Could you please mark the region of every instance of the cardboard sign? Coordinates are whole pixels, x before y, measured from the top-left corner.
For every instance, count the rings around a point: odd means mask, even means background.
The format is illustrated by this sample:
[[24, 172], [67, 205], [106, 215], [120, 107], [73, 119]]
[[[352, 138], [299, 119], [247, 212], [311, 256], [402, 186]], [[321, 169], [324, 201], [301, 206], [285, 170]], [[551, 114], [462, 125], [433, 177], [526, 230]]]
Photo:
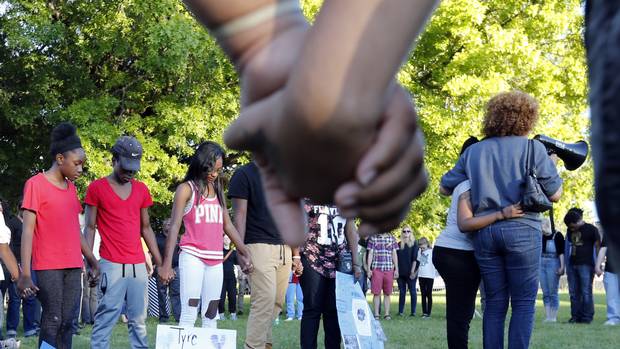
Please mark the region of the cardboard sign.
[[201, 328], [163, 325], [157, 325], [156, 349], [236, 349], [236, 330], [231, 330], [208, 328]]
[[379, 321], [375, 320], [372, 313], [365, 296], [361, 289], [359, 283], [356, 283], [352, 275], [336, 272], [336, 305], [338, 313], [338, 320], [345, 349], [383, 349], [387, 339]]

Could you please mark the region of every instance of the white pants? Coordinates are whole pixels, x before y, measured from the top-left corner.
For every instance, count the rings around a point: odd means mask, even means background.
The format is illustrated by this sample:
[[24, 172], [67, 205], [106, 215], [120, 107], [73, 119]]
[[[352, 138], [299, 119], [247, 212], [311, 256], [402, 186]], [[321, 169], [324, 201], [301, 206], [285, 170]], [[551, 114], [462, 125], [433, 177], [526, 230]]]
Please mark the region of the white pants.
[[213, 314], [213, 318], [208, 318], [206, 315], [211, 301], [219, 301], [223, 282], [223, 268], [222, 263], [212, 266], [206, 264], [200, 259], [192, 255], [182, 251], [179, 257], [180, 290], [181, 312], [179, 324], [181, 326], [194, 327], [198, 309], [198, 304], [193, 300], [200, 299], [201, 310], [202, 328], [207, 327], [216, 328], [217, 310], [217, 302], [215, 302]]

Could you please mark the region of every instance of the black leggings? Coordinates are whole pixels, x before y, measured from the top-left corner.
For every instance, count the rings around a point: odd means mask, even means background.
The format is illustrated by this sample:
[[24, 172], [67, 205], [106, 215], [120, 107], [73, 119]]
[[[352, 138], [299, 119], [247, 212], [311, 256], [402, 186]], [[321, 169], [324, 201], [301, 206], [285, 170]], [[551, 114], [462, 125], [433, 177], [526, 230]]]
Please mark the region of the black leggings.
[[77, 315], [79, 311], [81, 292], [81, 268], [72, 268], [70, 269], [40, 270], [35, 271], [37, 279], [37, 285], [39, 289], [38, 295], [42, 308], [41, 328], [39, 338], [39, 348], [43, 341], [58, 349], [70, 349], [72, 346], [72, 323], [77, 320]]
[[444, 281], [446, 289], [446, 319], [448, 348], [453, 349], [468, 349], [468, 335], [470, 324], [475, 308], [476, 295], [480, 284], [481, 277], [478, 265], [473, 251], [467, 251], [435, 246], [433, 254], [433, 263]]
[[432, 309], [432, 294], [434, 279], [428, 278], [419, 277], [419, 282], [421, 294], [423, 314], [430, 316]]
[[228, 309], [230, 314], [236, 313], [236, 299], [237, 295], [236, 282], [236, 278], [224, 278], [222, 286], [221, 294], [218, 306], [218, 310], [220, 314], [225, 314], [225, 305], [226, 295], [228, 295]]

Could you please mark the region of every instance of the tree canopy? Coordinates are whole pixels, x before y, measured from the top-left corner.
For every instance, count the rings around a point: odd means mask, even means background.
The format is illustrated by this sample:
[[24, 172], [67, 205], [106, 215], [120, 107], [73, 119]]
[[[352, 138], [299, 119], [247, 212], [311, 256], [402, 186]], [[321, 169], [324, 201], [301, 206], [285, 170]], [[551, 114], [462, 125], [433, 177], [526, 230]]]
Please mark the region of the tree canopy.
[[[193, 146], [207, 139], [221, 142], [224, 129], [239, 112], [238, 79], [232, 66], [208, 32], [197, 23], [178, 0], [132, 0], [52, 1], [0, 0], [0, 175], [0, 194], [12, 199], [20, 194], [24, 181], [34, 173], [48, 167], [50, 162], [47, 152], [51, 128], [64, 119], [76, 124], [87, 154], [88, 171], [77, 183], [81, 193], [90, 181], [111, 172], [110, 147], [121, 134], [135, 135], [143, 144], [145, 156], [139, 178], [147, 183], [156, 203], [154, 215], [161, 218], [169, 213], [174, 186], [183, 176], [186, 166], [183, 161], [193, 152]], [[493, 95], [504, 90], [519, 89], [534, 95], [540, 102], [541, 116], [535, 132], [571, 142], [588, 138], [589, 128], [586, 100], [586, 68], [582, 41], [583, 15], [580, 0], [445, 0], [438, 9], [397, 77], [414, 96], [427, 141], [426, 163], [431, 179], [429, 190], [415, 202], [406, 221], [421, 235], [436, 237], [444, 224], [448, 201], [437, 194], [438, 180], [455, 162], [462, 142], [471, 134], [479, 137], [485, 102]], [[565, 194], [558, 206], [560, 215], [571, 205], [583, 205], [592, 198], [592, 166], [589, 162], [576, 172], [560, 171], [565, 183]], [[306, 0], [301, 2], [309, 19], [315, 16], [322, 1]]]

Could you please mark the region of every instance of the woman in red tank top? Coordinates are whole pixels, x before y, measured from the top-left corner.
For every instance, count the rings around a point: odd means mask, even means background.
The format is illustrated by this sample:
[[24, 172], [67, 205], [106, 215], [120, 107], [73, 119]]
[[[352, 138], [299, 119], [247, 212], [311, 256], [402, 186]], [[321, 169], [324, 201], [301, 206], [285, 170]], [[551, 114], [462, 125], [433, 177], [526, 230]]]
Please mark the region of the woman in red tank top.
[[220, 176], [225, 156], [224, 150], [216, 142], [203, 142], [197, 149], [192, 158], [184, 180], [176, 189], [173, 203], [170, 229], [166, 242], [163, 265], [158, 275], [165, 281], [171, 280], [174, 276], [172, 269], [172, 260], [175, 244], [182, 222], [185, 230], [179, 245], [181, 252], [179, 258], [181, 313], [179, 326], [194, 326], [198, 308], [200, 304], [202, 323], [202, 327], [216, 327], [217, 312], [223, 278], [222, 260], [223, 234], [227, 234], [236, 246], [241, 266], [249, 273], [253, 268], [249, 253], [239, 234], [233, 225], [227, 210]]

